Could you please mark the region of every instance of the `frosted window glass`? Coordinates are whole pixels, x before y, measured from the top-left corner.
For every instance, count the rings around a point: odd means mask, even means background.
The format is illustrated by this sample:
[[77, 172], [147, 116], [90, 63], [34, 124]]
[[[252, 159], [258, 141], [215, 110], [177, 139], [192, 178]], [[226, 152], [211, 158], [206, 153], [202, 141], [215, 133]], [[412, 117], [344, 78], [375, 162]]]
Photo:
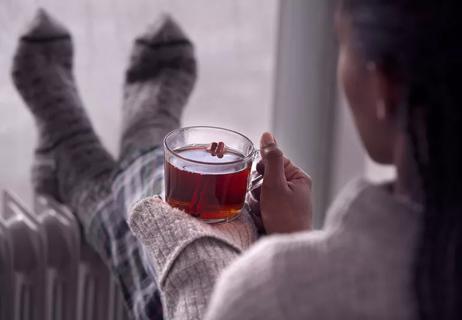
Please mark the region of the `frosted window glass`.
[[274, 0], [167, 0], [163, 1], [149, 0], [128, 1], [124, 0], [97, 0], [75, 1], [50, 0], [46, 1], [1, 0], [0, 8], [0, 189], [7, 188], [29, 199], [31, 194], [29, 176], [31, 160], [36, 137], [33, 120], [12, 86], [9, 73], [12, 57], [18, 36], [26, 22], [30, 20], [38, 6], [42, 6], [68, 26], [73, 35], [76, 49], [75, 71], [80, 92], [97, 131], [104, 143], [112, 153], [117, 154], [121, 120], [119, 110], [121, 105], [123, 77], [133, 39], [162, 12], [170, 12], [184, 28], [196, 44], [200, 67], [199, 81], [184, 115], [184, 125], [217, 125], [241, 131], [257, 142], [260, 132], [270, 129], [274, 59], [276, 40], [278, 1]]

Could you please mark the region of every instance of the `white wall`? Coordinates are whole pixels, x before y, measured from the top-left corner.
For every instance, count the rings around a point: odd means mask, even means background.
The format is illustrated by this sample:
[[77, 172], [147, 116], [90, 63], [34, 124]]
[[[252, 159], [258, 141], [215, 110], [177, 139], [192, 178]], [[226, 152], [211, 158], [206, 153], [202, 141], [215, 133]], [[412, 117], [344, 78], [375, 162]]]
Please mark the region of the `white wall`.
[[313, 177], [313, 191], [315, 214], [315, 226], [321, 226], [325, 209], [328, 205], [328, 195], [330, 187], [331, 173], [331, 163], [335, 116], [335, 108], [337, 91], [335, 74], [337, 58], [333, 19], [334, 7], [334, 2], [330, 0], [293, 0], [289, 1], [281, 1], [279, 37], [279, 47], [277, 60], [274, 115], [273, 122], [276, 136], [287, 156]]
[[138, 0], [134, 1], [118, 0], [76, 0], [72, 1], [54, 0], [0, 0], [0, 189], [7, 188], [30, 198], [29, 169], [36, 137], [32, 119], [11, 84], [9, 73], [11, 60], [19, 33], [39, 5], [44, 7], [70, 28], [74, 37], [76, 52], [76, 74], [80, 90], [95, 127], [110, 151], [116, 154], [121, 120], [119, 110], [121, 104], [123, 77], [132, 41], [137, 34], [154, 21], [160, 12], [171, 12], [195, 42], [200, 65], [200, 75], [198, 85], [186, 110], [184, 125], [217, 125], [235, 129], [246, 134], [256, 142], [262, 131], [270, 129], [273, 81], [273, 71], [278, 4], [278, 0]]

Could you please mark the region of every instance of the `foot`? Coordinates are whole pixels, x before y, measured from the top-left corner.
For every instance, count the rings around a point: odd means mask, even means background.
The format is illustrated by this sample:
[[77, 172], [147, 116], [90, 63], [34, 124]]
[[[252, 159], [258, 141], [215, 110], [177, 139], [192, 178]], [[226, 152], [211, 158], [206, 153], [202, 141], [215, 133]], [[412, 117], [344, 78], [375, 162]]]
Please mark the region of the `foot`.
[[90, 121], [83, 107], [75, 83], [72, 71], [73, 48], [70, 34], [67, 29], [43, 10], [39, 10], [36, 16], [25, 33], [21, 38], [14, 58], [12, 74], [13, 80], [26, 105], [33, 115], [38, 129], [38, 143], [33, 170], [33, 184], [36, 192], [47, 194], [71, 206], [77, 206], [77, 199], [82, 198], [79, 190], [86, 189], [89, 183], [94, 182], [93, 178], [113, 170], [114, 162], [110, 156], [102, 146], [94, 132]]
[[183, 109], [188, 100], [196, 81], [197, 69], [193, 45], [178, 25], [168, 16], [163, 16], [157, 24], [150, 27], [145, 34], [141, 35], [135, 42], [132, 52], [130, 64], [126, 74], [126, 81], [124, 91], [123, 118], [123, 132], [121, 144], [121, 159], [125, 159], [137, 152], [149, 149], [161, 144], [164, 137], [167, 133], [179, 127]]

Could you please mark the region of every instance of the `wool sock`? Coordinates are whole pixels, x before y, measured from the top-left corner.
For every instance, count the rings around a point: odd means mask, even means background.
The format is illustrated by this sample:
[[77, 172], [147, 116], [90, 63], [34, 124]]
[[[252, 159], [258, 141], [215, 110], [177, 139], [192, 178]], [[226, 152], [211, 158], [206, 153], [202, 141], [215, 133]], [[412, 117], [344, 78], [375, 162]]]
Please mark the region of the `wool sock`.
[[179, 127], [183, 109], [188, 100], [196, 81], [197, 69], [193, 45], [178, 25], [170, 16], [163, 16], [157, 23], [149, 28], [145, 33], [135, 40], [129, 67], [126, 73], [126, 78], [124, 90], [123, 117], [123, 131], [121, 143], [121, 159], [131, 158], [138, 153], [161, 144], [164, 137], [167, 133]]
[[[38, 130], [38, 143], [32, 177], [34, 188], [37, 193], [44, 193], [52, 196], [68, 205], [73, 209], [84, 210], [79, 207], [83, 195], [103, 184], [114, 169], [114, 161], [101, 144], [82, 105], [72, 72], [73, 47], [71, 37], [66, 28], [54, 19], [41, 8], [19, 42], [13, 64], [12, 77], [17, 89], [34, 117]], [[95, 197], [100, 192], [94, 192]]]

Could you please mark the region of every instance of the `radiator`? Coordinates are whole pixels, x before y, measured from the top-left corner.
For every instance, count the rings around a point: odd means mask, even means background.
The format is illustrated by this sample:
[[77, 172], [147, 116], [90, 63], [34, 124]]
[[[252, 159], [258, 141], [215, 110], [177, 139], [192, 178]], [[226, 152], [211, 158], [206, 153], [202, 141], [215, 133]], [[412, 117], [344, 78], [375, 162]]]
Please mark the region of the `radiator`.
[[37, 197], [34, 201], [33, 210], [29, 210], [17, 196], [5, 191], [3, 195], [3, 207], [0, 217], [0, 320], [99, 320], [103, 319], [118, 320], [129, 319], [122, 300], [120, 291], [111, 277], [110, 271], [103, 263], [95, 252], [81, 239], [79, 225], [71, 212], [53, 200], [43, 197]]

